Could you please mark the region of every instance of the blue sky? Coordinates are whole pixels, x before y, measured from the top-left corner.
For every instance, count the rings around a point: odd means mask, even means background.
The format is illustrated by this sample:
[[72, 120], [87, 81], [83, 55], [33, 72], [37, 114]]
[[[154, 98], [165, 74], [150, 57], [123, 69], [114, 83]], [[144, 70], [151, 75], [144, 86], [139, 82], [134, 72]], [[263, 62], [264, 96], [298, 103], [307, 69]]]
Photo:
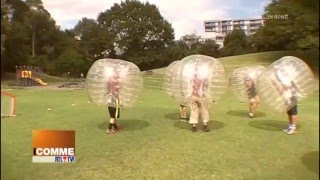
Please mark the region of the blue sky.
[[[254, 18], [261, 17], [264, 7], [272, 0], [139, 0], [146, 3], [146, 1], [156, 5], [159, 9], [162, 16], [171, 23], [175, 31], [175, 39], [179, 39], [182, 35], [194, 33], [201, 36], [205, 36], [203, 22], [207, 20], [222, 19]], [[49, 11], [51, 15], [62, 29], [68, 29], [73, 28], [82, 17], [84, 17], [96, 19], [99, 13], [108, 9], [115, 3], [120, 3], [122, 0], [43, 0], [44, 7]]]

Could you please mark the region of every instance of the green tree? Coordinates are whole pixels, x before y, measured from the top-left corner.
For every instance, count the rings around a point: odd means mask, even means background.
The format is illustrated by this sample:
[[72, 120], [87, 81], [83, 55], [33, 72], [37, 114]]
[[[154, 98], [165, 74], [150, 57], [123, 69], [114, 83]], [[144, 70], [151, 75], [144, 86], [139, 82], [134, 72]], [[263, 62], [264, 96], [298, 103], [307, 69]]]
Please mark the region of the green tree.
[[219, 55], [219, 45], [214, 42], [216, 41], [212, 40], [208, 39], [209, 40], [206, 40], [202, 43], [199, 44], [198, 49], [198, 54], [200, 54], [210, 56], [215, 58], [219, 57], [220, 53]]
[[1, 1], [2, 4], [1, 9], [1, 31], [4, 38], [5, 36], [5, 40], [2, 45], [5, 51], [2, 52], [1, 57], [1, 64], [2, 70], [7, 71], [13, 71], [16, 65], [23, 64], [27, 62], [28, 58], [28, 54], [31, 50], [31, 46], [28, 46], [30, 41], [27, 31], [28, 28], [26, 24], [26, 18], [28, 17], [29, 9], [28, 5], [24, 2], [20, 0], [9, 0], [5, 1]]
[[201, 37], [196, 35], [197, 34], [186, 34], [169, 46], [168, 46], [166, 51], [167, 57], [168, 60], [165, 65], [167, 65], [171, 63], [171, 62], [175, 60], [179, 60], [187, 56], [194, 54], [198, 54], [199, 48], [201, 44]]
[[1, 0], [1, 77], [4, 77], [5, 73], [5, 60], [3, 55], [5, 51], [5, 44], [9, 30], [10, 27], [9, 22], [9, 8], [5, 0]]
[[9, 33], [10, 29], [10, 17], [11, 15], [10, 8], [6, 1], [5, 0], [1, 0], [1, 34], [3, 35], [7, 35]]
[[194, 51], [195, 54], [196, 52], [196, 51], [200, 43], [201, 39], [201, 37], [196, 35], [197, 34], [189, 34], [182, 36], [180, 39], [181, 43], [186, 44], [184, 45], [188, 45], [187, 46], [190, 51]]
[[180, 60], [191, 53], [190, 52], [188, 45], [184, 42], [180, 40], [179, 40], [177, 41], [176, 41], [168, 47], [165, 54], [168, 56], [167, 59], [168, 60], [165, 65], [166, 66], [170, 64], [172, 62], [176, 60]]
[[55, 22], [44, 8], [42, 4], [41, 0], [29, 0], [25, 1], [19, 0], [8, 0], [6, 1], [2, 1], [1, 28], [6, 38], [6, 40], [2, 43], [5, 50], [2, 54], [1, 66], [5, 68], [6, 71], [14, 71], [16, 65], [36, 65], [45, 69], [48, 65], [50, 61], [54, 61], [59, 54], [56, 51], [57, 45], [56, 47], [57, 41], [63, 40], [64, 34], [56, 27]]
[[[115, 4], [108, 10], [99, 14], [97, 22], [98, 20], [99, 27], [103, 28], [104, 32], [110, 34], [112, 38], [110, 42], [114, 42], [114, 47], [119, 57], [133, 62], [138, 65], [142, 69], [148, 69], [152, 66], [156, 67], [162, 64], [160, 56], [166, 47], [173, 43], [174, 36], [171, 24], [162, 17], [157, 7], [147, 2], [143, 3], [135, 0], [131, 1], [127, 0], [119, 4]], [[148, 57], [147, 55], [153, 55]]]
[[319, 48], [319, 1], [290, 0], [274, 0], [265, 7], [265, 11], [263, 16], [266, 18], [264, 26], [258, 30], [258, 32], [254, 36], [253, 42], [258, 51], [278, 50], [301, 49]]
[[249, 52], [249, 45], [248, 38], [244, 32], [245, 31], [238, 29], [236, 29], [226, 36], [224, 41], [223, 43], [224, 45], [222, 49], [221, 50], [221, 55], [224, 56], [228, 56], [244, 54], [248, 52]]
[[[112, 38], [110, 34], [111, 33], [106, 33], [104, 29], [99, 27], [98, 23], [93, 19], [83, 18], [77, 24], [73, 30], [74, 33], [78, 42], [78, 47], [80, 51], [87, 60], [91, 62], [96, 59], [104, 57], [103, 51], [109, 51], [114, 53], [114, 48]], [[111, 54], [107, 54], [109, 58]]]
[[40, 55], [47, 54], [49, 58], [50, 57], [54, 57], [52, 55], [54, 51], [54, 42], [57, 41], [57, 36], [59, 35], [58, 31], [59, 31], [56, 27], [55, 22], [51, 17], [50, 13], [46, 10], [44, 8], [41, 0], [27, 0], [28, 6], [29, 4], [30, 10], [29, 15], [27, 20], [27, 24], [29, 28], [29, 32], [31, 36], [32, 52], [32, 57], [36, 56], [37, 54]]
[[80, 54], [74, 49], [68, 48], [70, 49], [66, 49], [58, 58], [55, 64], [55, 68], [56, 74], [61, 74], [66, 72], [70, 72], [72, 74], [70, 75], [75, 75], [79, 74], [88, 70], [88, 67], [86, 70], [86, 64], [81, 54]]

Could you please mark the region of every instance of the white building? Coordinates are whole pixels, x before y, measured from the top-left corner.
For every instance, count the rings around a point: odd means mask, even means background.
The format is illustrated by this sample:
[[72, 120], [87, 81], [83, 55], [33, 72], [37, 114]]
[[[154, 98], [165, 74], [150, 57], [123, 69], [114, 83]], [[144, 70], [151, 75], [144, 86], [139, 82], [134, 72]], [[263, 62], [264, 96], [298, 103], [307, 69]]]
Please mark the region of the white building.
[[245, 33], [248, 37], [249, 36], [255, 33], [259, 27], [263, 25], [264, 21], [264, 19], [260, 18], [261, 19], [246, 18], [248, 19], [243, 19], [223, 20], [214, 20], [206, 21], [204, 22], [205, 30], [205, 38], [215, 40], [215, 42], [219, 45], [219, 49], [223, 47], [223, 43], [225, 36], [235, 29], [242, 29]]

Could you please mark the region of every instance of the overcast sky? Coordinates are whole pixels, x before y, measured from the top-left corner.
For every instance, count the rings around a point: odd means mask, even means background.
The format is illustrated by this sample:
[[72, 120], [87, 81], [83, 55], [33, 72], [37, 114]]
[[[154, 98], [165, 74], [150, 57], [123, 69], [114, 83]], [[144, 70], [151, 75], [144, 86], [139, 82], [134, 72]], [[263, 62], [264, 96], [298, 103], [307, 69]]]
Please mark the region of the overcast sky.
[[[154, 4], [158, 7], [162, 16], [171, 23], [175, 33], [175, 39], [179, 39], [182, 35], [195, 33], [198, 35], [205, 36], [204, 29], [204, 21], [208, 20], [221, 19], [248, 18], [258, 18], [262, 15], [265, 5], [269, 3], [272, 0], [149, 0], [149, 3]], [[99, 13], [109, 9], [115, 3], [120, 3], [122, 0], [43, 0], [44, 7], [48, 10], [59, 26], [63, 29], [69, 29], [74, 27], [77, 23], [80, 20], [84, 17], [96, 19]], [[148, 0], [139, 0], [145, 2]]]

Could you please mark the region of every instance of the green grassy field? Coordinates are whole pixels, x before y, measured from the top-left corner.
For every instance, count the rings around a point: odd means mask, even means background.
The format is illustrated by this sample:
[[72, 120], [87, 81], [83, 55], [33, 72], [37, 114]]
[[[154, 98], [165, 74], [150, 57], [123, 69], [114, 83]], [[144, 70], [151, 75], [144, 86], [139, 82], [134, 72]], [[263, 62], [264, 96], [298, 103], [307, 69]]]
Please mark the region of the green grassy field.
[[[144, 89], [140, 100], [133, 109], [122, 109], [119, 124], [125, 129], [116, 135], [109, 135], [105, 133], [108, 117], [107, 108], [87, 103], [88, 98], [85, 90], [64, 91], [25, 89], [7, 90], [17, 96], [16, 117], [1, 119], [1, 179], [7, 180], [34, 179], [167, 179], [290, 179], [319, 179], [319, 91], [317, 90], [301, 103], [299, 107], [299, 118], [298, 133], [292, 136], [287, 135], [281, 131], [287, 124], [287, 118], [285, 114], [274, 114], [260, 106], [256, 117], [252, 119], [247, 118], [247, 105], [239, 102], [229, 89], [221, 100], [210, 109], [210, 127], [213, 131], [206, 133], [201, 131], [192, 133], [188, 124], [179, 121], [178, 105], [161, 90], [162, 73], [144, 76]], [[76, 164], [35, 164], [31, 162], [32, 156], [32, 129], [74, 129], [76, 133]], [[227, 69], [244, 64], [265, 63], [265, 61], [257, 61], [249, 55], [240, 62], [228, 58], [229, 62], [222, 61]], [[49, 106], [52, 111], [46, 111]]]
[[[234, 68], [235, 68], [252, 65], [262, 65], [266, 67], [273, 62], [285, 56], [295, 56], [301, 59], [307, 63], [316, 74], [318, 77], [319, 67], [319, 52], [311, 51], [272, 51], [268, 52], [256, 53], [234, 56], [230, 56], [226, 57], [218, 58], [225, 67], [225, 68], [229, 76]], [[160, 68], [153, 71], [157, 74], [163, 74], [165, 70], [165, 68]]]

